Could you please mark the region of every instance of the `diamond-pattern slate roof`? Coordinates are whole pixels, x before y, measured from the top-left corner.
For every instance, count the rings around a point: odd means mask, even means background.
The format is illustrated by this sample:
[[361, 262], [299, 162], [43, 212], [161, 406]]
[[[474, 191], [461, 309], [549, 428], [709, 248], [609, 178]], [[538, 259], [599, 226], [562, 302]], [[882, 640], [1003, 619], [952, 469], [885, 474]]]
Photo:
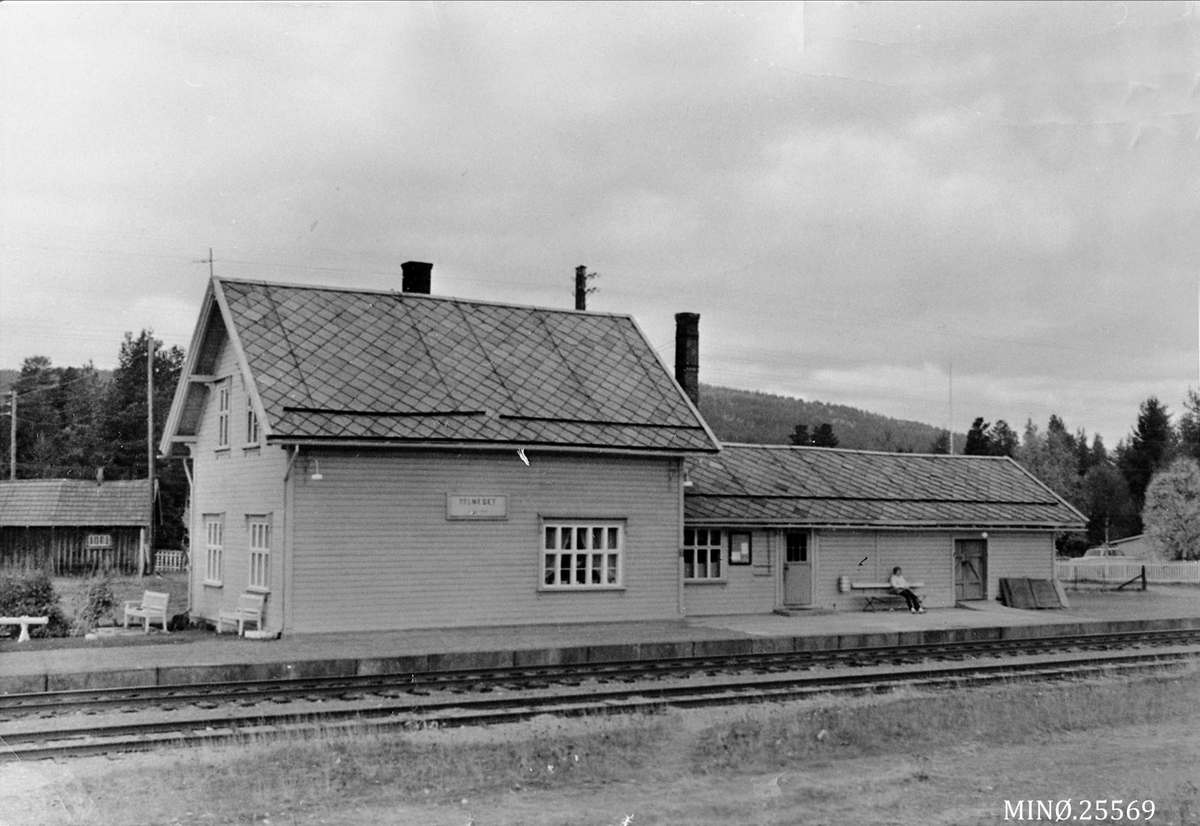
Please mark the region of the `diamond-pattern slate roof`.
[[269, 422], [272, 441], [304, 440], [512, 444], [686, 452], [715, 452], [718, 447], [630, 317], [475, 302], [408, 293], [368, 292], [218, 279], [213, 286], [222, 293]]
[[56, 479], [0, 481], [0, 526], [46, 527], [51, 526], [138, 526], [148, 523], [148, 484], [146, 480], [96, 482]]
[[878, 453], [835, 449], [749, 445], [724, 445], [720, 455], [690, 458], [686, 466], [693, 486], [685, 491], [685, 519], [694, 524], [750, 524], [807, 526], [905, 526], [1082, 528], [1086, 522], [1082, 515], [1007, 457], [989, 457]]

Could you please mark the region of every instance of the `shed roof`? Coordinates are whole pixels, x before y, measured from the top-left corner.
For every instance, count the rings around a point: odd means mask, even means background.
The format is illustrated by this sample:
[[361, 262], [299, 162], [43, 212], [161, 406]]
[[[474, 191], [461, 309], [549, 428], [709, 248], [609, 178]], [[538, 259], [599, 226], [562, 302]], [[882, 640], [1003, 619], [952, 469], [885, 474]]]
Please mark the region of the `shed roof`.
[[693, 524], [819, 526], [842, 527], [914, 527], [1079, 529], [1087, 523], [1084, 516], [1008, 457], [991, 457], [885, 453], [822, 448], [752, 445], [724, 445], [720, 455], [692, 458], [687, 465], [692, 484], [685, 496], [685, 519]]
[[0, 481], [0, 526], [56, 527], [143, 526], [148, 522], [148, 480], [97, 482], [59, 479], [34, 479], [30, 480]]
[[[630, 316], [480, 302], [418, 294], [213, 279], [186, 370], [201, 376], [213, 370], [222, 335], [235, 347], [270, 441], [278, 443], [340, 443], [502, 445], [678, 452], [717, 452], [716, 440]], [[201, 407], [192, 381], [177, 398], [165, 441], [196, 434]]]

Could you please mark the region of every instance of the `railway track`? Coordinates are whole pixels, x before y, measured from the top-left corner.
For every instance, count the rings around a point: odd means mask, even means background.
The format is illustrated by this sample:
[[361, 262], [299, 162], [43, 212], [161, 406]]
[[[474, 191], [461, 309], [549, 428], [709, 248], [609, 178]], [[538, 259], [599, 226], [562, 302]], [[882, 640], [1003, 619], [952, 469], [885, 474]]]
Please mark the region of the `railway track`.
[[469, 725], [516, 721], [543, 714], [573, 715], [630, 712], [744, 702], [772, 702], [830, 693], [888, 691], [900, 685], [954, 687], [1009, 681], [1122, 673], [1180, 663], [1200, 657], [1200, 631], [1095, 635], [1034, 640], [929, 644], [918, 646], [850, 649], [483, 670], [39, 693], [0, 696], [0, 760], [31, 759], [147, 749], [201, 742], [223, 742], [321, 729], [354, 727], [393, 728]]

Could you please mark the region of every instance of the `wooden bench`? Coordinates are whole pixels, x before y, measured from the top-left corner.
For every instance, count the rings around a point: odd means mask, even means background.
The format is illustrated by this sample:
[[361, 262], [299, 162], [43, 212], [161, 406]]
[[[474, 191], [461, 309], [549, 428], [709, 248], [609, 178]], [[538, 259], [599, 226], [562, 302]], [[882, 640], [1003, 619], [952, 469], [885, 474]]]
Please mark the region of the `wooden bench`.
[[229, 611], [219, 611], [216, 626], [217, 633], [223, 633], [223, 626], [226, 622], [237, 625], [237, 633], [243, 636], [245, 632], [245, 624], [249, 622], [256, 623], [258, 632], [263, 630], [263, 618], [265, 607], [266, 594], [258, 593], [243, 593], [239, 598], [236, 609]]
[[148, 633], [150, 624], [153, 620], [161, 622], [164, 633], [169, 633], [167, 609], [169, 598], [169, 593], [155, 592], [147, 590], [143, 594], [141, 602], [133, 601], [124, 602], [124, 627], [128, 628], [130, 617], [143, 619], [144, 633]]
[[49, 617], [19, 616], [21, 617], [0, 617], [0, 625], [19, 625], [21, 629], [17, 642], [23, 642], [30, 641], [29, 625], [47, 625], [49, 621]]
[[[896, 603], [906, 605], [905, 597], [894, 593], [891, 585], [887, 582], [881, 583], [872, 582], [868, 583], [852, 582], [850, 586], [853, 591], [862, 591], [865, 598], [864, 611], [875, 611], [878, 607], [889, 606], [889, 610], [894, 610]], [[913, 591], [924, 586], [921, 582], [909, 583], [909, 589]], [[923, 604], [923, 598], [917, 593], [918, 601]]]

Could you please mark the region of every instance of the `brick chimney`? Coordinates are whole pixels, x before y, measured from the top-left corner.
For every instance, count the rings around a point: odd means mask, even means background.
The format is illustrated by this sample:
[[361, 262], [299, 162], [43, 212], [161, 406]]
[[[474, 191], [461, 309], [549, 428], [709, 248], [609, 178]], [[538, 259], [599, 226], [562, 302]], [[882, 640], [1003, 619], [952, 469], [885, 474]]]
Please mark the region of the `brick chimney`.
[[431, 277], [432, 263], [414, 261], [402, 262], [402, 292], [407, 293], [429, 295], [431, 291]]
[[699, 365], [699, 313], [676, 313], [675, 378], [695, 406], [699, 404], [699, 383], [698, 379]]

